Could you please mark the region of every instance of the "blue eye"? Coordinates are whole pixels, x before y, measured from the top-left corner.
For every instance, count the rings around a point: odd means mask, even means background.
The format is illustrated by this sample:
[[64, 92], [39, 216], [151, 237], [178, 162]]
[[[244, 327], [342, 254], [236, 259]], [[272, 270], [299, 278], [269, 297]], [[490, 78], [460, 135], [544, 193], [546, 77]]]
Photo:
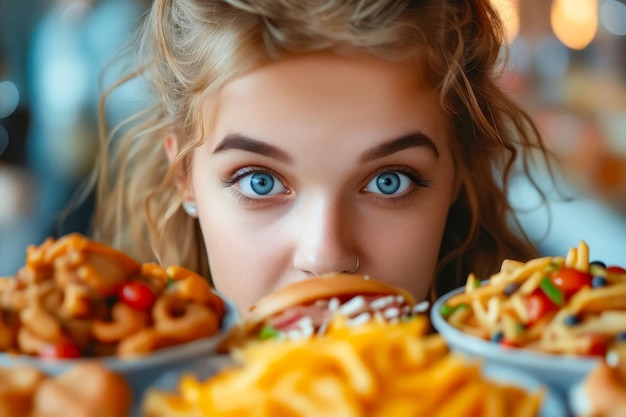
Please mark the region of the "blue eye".
[[385, 172], [375, 176], [365, 187], [365, 191], [381, 194], [390, 195], [404, 192], [411, 186], [412, 180], [406, 175], [396, 172]]
[[278, 194], [285, 191], [285, 187], [279, 179], [270, 174], [262, 172], [255, 173], [251, 173], [240, 178], [238, 182], [239, 187], [244, 194], [255, 196], [264, 196]]

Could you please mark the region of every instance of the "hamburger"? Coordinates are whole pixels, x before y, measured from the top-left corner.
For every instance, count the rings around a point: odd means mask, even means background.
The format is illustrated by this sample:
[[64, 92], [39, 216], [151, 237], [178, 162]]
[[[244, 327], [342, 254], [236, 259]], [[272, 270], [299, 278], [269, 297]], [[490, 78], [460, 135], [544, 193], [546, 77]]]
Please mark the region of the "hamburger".
[[337, 273], [307, 279], [293, 283], [267, 295], [251, 307], [239, 331], [241, 337], [245, 340], [284, 339], [301, 339], [324, 334], [335, 317], [339, 316], [345, 321], [347, 326], [356, 326], [375, 320], [392, 323], [407, 319], [426, 310], [427, 303], [416, 304], [413, 296], [407, 290], [390, 285], [365, 275]]

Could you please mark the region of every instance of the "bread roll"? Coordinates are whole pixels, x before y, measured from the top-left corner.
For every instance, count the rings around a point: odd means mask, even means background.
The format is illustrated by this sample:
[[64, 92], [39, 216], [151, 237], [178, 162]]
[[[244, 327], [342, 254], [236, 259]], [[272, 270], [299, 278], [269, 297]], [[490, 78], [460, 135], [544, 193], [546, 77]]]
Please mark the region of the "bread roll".
[[0, 417], [21, 417], [28, 416], [31, 410], [33, 401], [33, 397], [38, 388], [46, 378], [46, 375], [37, 369], [32, 367], [17, 367], [13, 368], [0, 368]]
[[54, 378], [50, 378], [43, 382], [35, 394], [32, 417], [128, 417], [130, 412], [132, 397], [130, 388], [127, 382], [121, 375], [109, 370], [100, 363], [95, 362], [81, 362], [63, 374]]

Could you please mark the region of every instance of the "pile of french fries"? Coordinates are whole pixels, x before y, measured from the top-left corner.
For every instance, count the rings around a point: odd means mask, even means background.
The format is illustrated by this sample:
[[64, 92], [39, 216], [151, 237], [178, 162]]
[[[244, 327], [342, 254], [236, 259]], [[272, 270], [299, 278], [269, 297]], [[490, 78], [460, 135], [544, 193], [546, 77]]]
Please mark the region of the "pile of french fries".
[[[626, 353], [626, 340], [622, 340], [626, 334], [626, 272], [621, 268], [609, 268], [590, 264], [588, 245], [582, 240], [577, 247], [570, 249], [566, 257], [544, 257], [531, 260], [525, 263], [511, 260], [504, 261], [499, 272], [482, 282], [472, 274], [468, 277], [464, 291], [451, 297], [442, 307], [441, 313], [451, 325], [466, 333], [512, 347], [519, 347], [552, 354], [579, 355], [603, 355], [612, 350]], [[566, 297], [552, 289], [549, 277], [563, 267], [577, 271], [594, 279]], [[551, 296], [555, 305], [538, 320], [533, 320], [528, 301], [530, 296], [537, 293], [549, 302]]]
[[233, 354], [239, 365], [224, 369], [212, 378], [202, 382], [190, 374], [181, 375], [177, 392], [148, 390], [143, 400], [143, 411], [147, 417], [304, 416], [376, 417], [403, 416], [537, 416], [544, 396], [543, 388], [531, 393], [515, 386], [493, 382], [482, 375], [481, 364], [449, 352], [446, 343], [438, 334], [427, 334], [428, 320], [422, 315], [393, 325], [374, 321], [359, 327], [348, 327], [339, 319], [335, 320], [328, 334], [317, 338], [295, 341], [270, 341], [248, 345]]

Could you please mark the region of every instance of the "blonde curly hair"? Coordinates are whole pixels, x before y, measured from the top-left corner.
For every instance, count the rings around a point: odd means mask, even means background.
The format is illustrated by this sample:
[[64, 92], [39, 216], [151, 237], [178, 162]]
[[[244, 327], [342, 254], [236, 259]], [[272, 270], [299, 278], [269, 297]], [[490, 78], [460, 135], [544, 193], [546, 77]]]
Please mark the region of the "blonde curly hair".
[[[197, 222], [182, 211], [175, 176], [189, 168], [190, 152], [201, 144], [203, 127], [202, 103], [235, 77], [285, 55], [327, 50], [352, 49], [389, 60], [417, 59], [421, 64], [421, 75], [438, 93], [452, 130], [454, 163], [463, 185], [458, 199], [451, 208], [440, 253], [435, 293], [460, 285], [471, 271], [483, 277], [497, 270], [503, 258], [527, 259], [536, 256], [535, 249], [520, 227], [507, 195], [515, 166], [520, 166], [529, 178], [534, 154], [539, 154], [549, 163], [549, 155], [530, 117], [500, 89], [497, 83], [498, 72], [502, 67], [502, 48], [505, 32], [496, 10], [486, 0], [155, 0], [143, 19], [129, 50], [134, 53], [134, 69], [102, 96], [100, 114], [102, 147], [97, 168], [97, 206], [94, 219], [94, 237], [125, 251], [139, 260], [182, 265], [210, 277], [209, 262]], [[155, 97], [152, 106], [134, 115], [110, 132], [106, 132], [104, 110], [109, 93], [131, 79], [140, 79], [148, 83]], [[171, 167], [163, 148], [163, 137], [172, 132], [177, 136], [179, 153]]]

